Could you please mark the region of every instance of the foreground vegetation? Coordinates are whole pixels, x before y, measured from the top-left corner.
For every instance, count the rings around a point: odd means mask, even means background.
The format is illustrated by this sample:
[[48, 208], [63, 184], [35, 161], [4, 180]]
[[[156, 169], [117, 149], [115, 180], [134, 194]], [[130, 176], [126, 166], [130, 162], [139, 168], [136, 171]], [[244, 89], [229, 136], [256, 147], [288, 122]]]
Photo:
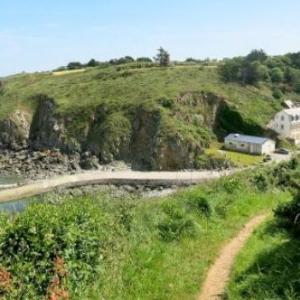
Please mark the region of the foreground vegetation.
[[279, 227], [273, 218], [264, 227], [257, 231], [253, 237], [249, 241], [242, 252], [237, 259], [232, 277], [227, 293], [227, 299], [238, 300], [247, 299], [251, 300], [262, 299], [268, 299], [273, 300], [281, 299], [296, 300], [300, 298], [299, 281], [299, 263], [300, 259], [299, 250], [300, 244], [299, 239], [292, 236], [286, 231]]
[[299, 271], [299, 264], [300, 260], [299, 249], [300, 244], [299, 237], [299, 224], [300, 202], [299, 190], [300, 176], [300, 168], [295, 166], [293, 171], [285, 176], [282, 183], [289, 187], [294, 195], [294, 199], [288, 203], [279, 205], [275, 210], [275, 213], [266, 225], [255, 233], [237, 259], [227, 293], [227, 298], [236, 300], [243, 299], [282, 299], [295, 300], [300, 298]]
[[295, 159], [292, 163], [285, 163], [280, 167], [261, 168], [218, 180], [207, 185], [186, 189], [168, 198], [146, 201], [133, 198], [112, 198], [106, 194], [91, 195], [81, 198], [68, 198], [46, 197], [43, 204], [32, 204], [23, 212], [14, 216], [2, 215], [1, 220], [0, 245], [0, 291], [3, 299], [99, 299], [99, 295], [105, 299], [192, 299], [197, 293], [208, 267], [213, 261], [224, 242], [234, 236], [251, 217], [263, 211], [269, 211], [280, 203], [290, 200], [290, 192], [280, 188], [299, 164]]

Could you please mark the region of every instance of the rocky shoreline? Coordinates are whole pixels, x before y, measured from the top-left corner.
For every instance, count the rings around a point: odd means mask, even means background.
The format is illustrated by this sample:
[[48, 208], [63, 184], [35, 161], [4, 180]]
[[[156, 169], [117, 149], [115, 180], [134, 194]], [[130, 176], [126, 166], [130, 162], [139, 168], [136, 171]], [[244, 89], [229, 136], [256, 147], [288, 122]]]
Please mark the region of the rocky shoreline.
[[0, 150], [0, 176], [5, 177], [15, 177], [27, 181], [50, 178], [59, 175], [80, 173], [85, 170], [98, 170], [109, 171], [130, 169], [130, 166], [122, 162], [114, 162], [107, 165], [100, 165], [97, 157], [87, 152], [81, 154], [77, 153], [68, 155], [63, 153], [58, 150], [34, 151], [26, 150], [15, 151], [9, 150]]

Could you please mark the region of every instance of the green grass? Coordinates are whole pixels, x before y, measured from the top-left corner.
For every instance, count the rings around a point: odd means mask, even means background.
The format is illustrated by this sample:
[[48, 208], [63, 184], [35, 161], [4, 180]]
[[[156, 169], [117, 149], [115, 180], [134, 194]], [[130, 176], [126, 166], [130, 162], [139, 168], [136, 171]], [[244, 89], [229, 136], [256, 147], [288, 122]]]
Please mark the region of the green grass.
[[[275, 188], [276, 182], [274, 167], [262, 167], [198, 186], [181, 190], [177, 193], [168, 197], [143, 200], [135, 197], [129, 198], [125, 196], [117, 197], [102, 193], [80, 197], [63, 198], [42, 196], [46, 202], [29, 207], [27, 211], [21, 213], [14, 218], [5, 218], [1, 214], [0, 249], [5, 255], [1, 256], [4, 269], [0, 268], [0, 272], [9, 272], [14, 280], [13, 296], [9, 299], [20, 298], [20, 290], [29, 299], [40, 299], [32, 295], [43, 295], [48, 289], [51, 280], [56, 272], [53, 268], [53, 258], [58, 256], [65, 262], [64, 267], [68, 271], [61, 275], [60, 288], [70, 292], [71, 299], [116, 299], [194, 299], [198, 293], [209, 267], [213, 263], [221, 248], [229, 240], [255, 215], [270, 211], [280, 203], [288, 201], [291, 197], [290, 193]], [[77, 276], [85, 278], [76, 286]], [[29, 290], [17, 288], [19, 286], [30, 286]], [[286, 163], [283, 170], [289, 170], [290, 166]], [[270, 176], [269, 180], [263, 180], [265, 176]], [[36, 281], [41, 281], [43, 285], [39, 285]], [[10, 295], [7, 289], [4, 295]]]
[[227, 295], [227, 299], [232, 300], [240, 300], [244, 299], [255, 300], [260, 299], [277, 300], [281, 299], [296, 300], [300, 298], [300, 288], [299, 279], [300, 273], [299, 268], [300, 256], [299, 252], [300, 240], [288, 234], [286, 230], [280, 229], [273, 219], [260, 228], [248, 242], [244, 249], [237, 259], [228, 288]]
[[[233, 83], [225, 83], [220, 79], [217, 68], [206, 68], [195, 66], [176, 66], [165, 68], [144, 65], [128, 64], [129, 65], [89, 68], [82, 72], [63, 72], [56, 76], [51, 73], [22, 74], [4, 78], [4, 87], [0, 92], [0, 121], [10, 116], [17, 109], [28, 112], [30, 120], [43, 100], [52, 99], [55, 103], [55, 117], [61, 125], [61, 149], [90, 150], [101, 158], [101, 162], [108, 162], [114, 160], [124, 160], [132, 163], [135, 168], [162, 169], [197, 168], [197, 158], [212, 142], [223, 139], [224, 135], [233, 132], [238, 132], [256, 135], [263, 135], [267, 124], [276, 112], [281, 109], [281, 103], [273, 98], [271, 87], [267, 85], [255, 86], [243, 86]], [[233, 156], [232, 159], [243, 165], [243, 158]], [[110, 137], [104, 136], [103, 129], [109, 127]], [[127, 125], [120, 133], [120, 123]], [[182, 153], [183, 159], [178, 160], [178, 153]], [[163, 162], [161, 157], [166, 157]], [[35, 134], [29, 135], [34, 138]]]
[[[222, 245], [236, 234], [251, 217], [263, 211], [269, 211], [280, 203], [286, 201], [290, 197], [289, 193], [268, 190], [264, 193], [258, 192], [246, 178], [246, 174], [241, 177], [228, 178], [206, 186], [184, 190], [176, 195], [168, 198], [139, 203], [132, 211], [133, 218], [130, 231], [123, 242], [122, 251], [116, 253], [106, 266], [103, 276], [89, 293], [86, 299], [98, 299], [100, 293], [106, 299], [194, 299], [198, 293], [202, 282], [205, 277], [207, 269], [214, 260]], [[184, 220], [191, 220], [195, 225], [195, 231], [191, 236], [189, 232], [183, 234], [173, 241], [166, 241], [161, 239], [157, 225], [163, 222], [172, 223], [172, 218], [165, 216], [166, 206], [180, 211], [183, 215]], [[212, 211], [211, 216], [207, 219], [198, 207], [191, 204], [203, 198], [207, 200]]]
[[[145, 68], [134, 68], [130, 65], [119, 67], [95, 68], [88, 69], [84, 72], [66, 73], [60, 73], [60, 76], [54, 76], [50, 73], [44, 73], [22, 74], [9, 77], [5, 79], [5, 87], [4, 92], [0, 94], [0, 117], [5, 117], [16, 108], [25, 106], [34, 111], [36, 103], [33, 96], [40, 94], [45, 94], [54, 99], [59, 107], [59, 111], [64, 114], [72, 112], [91, 111], [101, 104], [113, 109], [127, 110], [131, 106], [155, 104], [162, 98], [172, 99], [176, 105], [170, 117], [178, 110], [177, 118], [188, 113], [193, 112], [195, 108], [176, 101], [179, 96], [188, 92], [203, 93], [212, 93], [227, 100], [242, 116], [245, 120], [262, 126], [266, 125], [270, 118], [280, 106], [279, 102], [273, 101], [271, 89], [264, 87], [243, 87], [237, 84], [225, 84], [220, 80], [216, 69], [208, 68], [198, 68], [194, 66], [181, 66], [162, 69], [157, 67]], [[182, 120], [186, 122], [191, 120]]]
[[221, 149], [221, 144], [213, 144], [207, 149], [205, 151], [206, 154], [218, 157], [221, 157], [232, 162], [235, 166], [240, 167], [244, 167], [256, 165], [262, 162], [264, 157], [265, 156], [257, 155], [253, 155], [231, 151]]

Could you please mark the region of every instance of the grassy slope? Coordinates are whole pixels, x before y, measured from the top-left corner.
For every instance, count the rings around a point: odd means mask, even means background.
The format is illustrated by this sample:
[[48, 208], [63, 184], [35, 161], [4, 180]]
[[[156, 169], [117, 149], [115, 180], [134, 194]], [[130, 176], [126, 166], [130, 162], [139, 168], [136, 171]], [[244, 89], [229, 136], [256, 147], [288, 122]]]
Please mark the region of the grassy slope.
[[215, 144], [211, 144], [210, 148], [205, 151], [205, 154], [210, 155], [213, 157], [219, 157], [230, 160], [235, 165], [239, 167], [245, 167], [253, 165], [257, 165], [261, 163], [262, 162], [264, 157], [259, 155], [252, 155], [244, 153], [229, 151], [222, 149], [222, 144], [214, 143]]
[[[251, 217], [261, 211], [267, 211], [289, 197], [288, 193], [268, 191], [264, 193], [259, 192], [246, 180], [247, 175], [227, 179], [223, 179], [209, 185], [185, 190], [174, 196], [159, 200], [139, 203], [132, 211], [132, 223], [130, 232], [120, 244], [122, 249], [119, 253], [114, 253], [111, 261], [106, 265], [106, 269], [102, 277], [89, 294], [88, 299], [98, 299], [100, 293], [106, 299], [193, 299], [197, 293], [208, 267], [214, 260], [222, 244], [236, 234]], [[157, 224], [172, 224], [172, 219], [165, 217], [165, 206], [170, 206], [182, 212], [185, 220], [192, 220], [196, 225], [197, 230], [192, 237], [183, 235], [177, 240], [170, 242], [161, 239]], [[202, 197], [207, 199], [213, 212], [208, 220], [194, 207], [189, 206]], [[106, 209], [116, 211], [113, 204], [106, 203]], [[243, 197], [240, 196], [243, 190]]]
[[[176, 194], [162, 199], [143, 200], [135, 198], [130, 199], [123, 196], [115, 197], [111, 195], [103, 194], [57, 199], [57, 195], [44, 197], [50, 202], [31, 207], [16, 218], [5, 222], [0, 233], [1, 249], [6, 255], [1, 257], [6, 267], [18, 285], [24, 286], [24, 281], [34, 279], [30, 286], [31, 299], [40, 299], [34, 296], [37, 283], [36, 279], [44, 278], [44, 288], [50, 287], [44, 273], [53, 265], [53, 255], [60, 255], [69, 269], [65, 279], [73, 280], [66, 287], [70, 288], [71, 299], [99, 299], [99, 295], [104, 299], [193, 299], [197, 294], [209, 266], [215, 259], [222, 246], [237, 233], [250, 218], [259, 213], [269, 211], [280, 203], [289, 200], [291, 194], [277, 189], [270, 183], [264, 182], [261, 177], [265, 168], [258, 168], [215, 181], [208, 184], [182, 190]], [[97, 281], [87, 286], [87, 292], [82, 291], [85, 282], [80, 286], [74, 281], [77, 277], [73, 267], [80, 266], [79, 262], [86, 266], [85, 275], [90, 274], [97, 275]], [[94, 256], [102, 258], [99, 264], [95, 262]], [[19, 297], [20, 290], [16, 288], [13, 292]], [[22, 276], [30, 270], [31, 277]], [[77, 255], [75, 249], [84, 249]], [[80, 287], [80, 291], [74, 291], [74, 286]], [[11, 235], [19, 237], [19, 239], [11, 239]], [[99, 275], [91, 271], [101, 270]], [[91, 266], [89, 256], [93, 258]], [[65, 244], [61, 239], [69, 246], [65, 249]], [[24, 245], [31, 245], [27, 249]]]
[[300, 294], [299, 283], [299, 275], [300, 275], [298, 263], [300, 259], [299, 251], [300, 243], [298, 239], [291, 236], [285, 231], [279, 228], [271, 220], [266, 225], [256, 232], [254, 236], [250, 239], [245, 248], [239, 256], [236, 262], [235, 266], [228, 289], [227, 295], [229, 300], [238, 300], [247, 299], [251, 300], [262, 299], [277, 300], [281, 299], [294, 300], [299, 299]]
[[84, 72], [65, 74], [54, 76], [50, 73], [22, 74], [6, 78], [5, 92], [0, 95], [0, 117], [4, 116], [17, 107], [27, 107], [31, 109], [35, 106], [35, 102], [31, 96], [42, 93], [54, 98], [58, 104], [61, 112], [78, 112], [91, 110], [98, 105], [103, 103], [112, 108], [117, 107], [126, 110], [129, 106], [142, 104], [147, 105], [157, 102], [161, 98], [175, 99], [179, 95], [186, 92], [211, 92], [217, 95], [224, 97], [237, 108], [245, 120], [264, 126], [269, 120], [272, 115], [279, 107], [279, 103], [273, 100], [270, 89], [266, 87], [257, 88], [253, 87], [245, 87], [235, 84], [225, 84], [220, 81], [215, 68], [201, 68], [193, 66], [181, 66], [164, 69], [154, 67], [148, 68], [134, 69], [129, 65], [120, 67], [96, 68], [88, 69]]

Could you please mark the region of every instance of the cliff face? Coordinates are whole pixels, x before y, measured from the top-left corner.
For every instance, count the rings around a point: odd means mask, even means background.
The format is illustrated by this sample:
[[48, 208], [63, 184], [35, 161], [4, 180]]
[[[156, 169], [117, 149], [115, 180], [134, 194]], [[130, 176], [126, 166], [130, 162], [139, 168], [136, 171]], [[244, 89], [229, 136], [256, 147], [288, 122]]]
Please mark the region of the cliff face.
[[[164, 100], [155, 105], [145, 106], [141, 105], [131, 107], [127, 109], [113, 109], [104, 105], [99, 106], [91, 110], [87, 110], [79, 115], [75, 115], [70, 112], [61, 114], [54, 100], [46, 96], [41, 96], [36, 109], [32, 117], [18, 109], [10, 117], [0, 121], [0, 147], [14, 150], [18, 150], [27, 148], [37, 150], [57, 149], [63, 152], [72, 154], [77, 153], [97, 157], [101, 163], [108, 163], [114, 160], [122, 160], [132, 164], [134, 169], [145, 170], [171, 170], [191, 168], [196, 167], [197, 157], [203, 153], [203, 149], [209, 146], [210, 139], [214, 137], [214, 133], [221, 132], [224, 121], [224, 107], [230, 111], [224, 99], [210, 93], [186, 93], [173, 100]], [[223, 134], [227, 129], [223, 128]]]
[[20, 110], [16, 110], [15, 112], [5, 119], [0, 121], [0, 149], [6, 149], [17, 150], [26, 149], [28, 146], [28, 141], [30, 132], [30, 128], [31, 118], [29, 114]]

